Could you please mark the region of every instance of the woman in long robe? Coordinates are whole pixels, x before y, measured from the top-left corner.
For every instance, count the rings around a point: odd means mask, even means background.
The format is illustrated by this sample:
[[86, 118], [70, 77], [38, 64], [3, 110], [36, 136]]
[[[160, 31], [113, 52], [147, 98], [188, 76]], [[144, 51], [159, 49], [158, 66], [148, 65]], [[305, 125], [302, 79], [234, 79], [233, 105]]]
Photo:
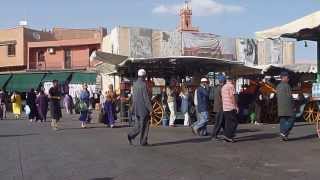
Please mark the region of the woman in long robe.
[[46, 122], [47, 115], [48, 109], [48, 103], [49, 99], [48, 98], [44, 93], [44, 91], [40, 91], [40, 93], [36, 100], [37, 109], [38, 111], [39, 117], [41, 121], [42, 122]]
[[114, 125], [116, 118], [116, 114], [114, 101], [112, 97], [113, 95], [110, 93], [106, 93], [106, 100], [103, 107], [104, 107], [105, 117], [105, 121], [104, 123], [108, 126], [112, 128], [114, 127]]
[[29, 92], [27, 94], [26, 100], [26, 104], [29, 106], [30, 110], [30, 115], [29, 113], [28, 117], [31, 123], [33, 121], [38, 117], [37, 114], [36, 97], [37, 99], [36, 94], [33, 88], [31, 88]]
[[15, 116], [16, 119], [19, 119], [21, 115], [21, 107], [22, 103], [21, 96], [15, 91], [11, 97], [12, 106], [13, 112]]

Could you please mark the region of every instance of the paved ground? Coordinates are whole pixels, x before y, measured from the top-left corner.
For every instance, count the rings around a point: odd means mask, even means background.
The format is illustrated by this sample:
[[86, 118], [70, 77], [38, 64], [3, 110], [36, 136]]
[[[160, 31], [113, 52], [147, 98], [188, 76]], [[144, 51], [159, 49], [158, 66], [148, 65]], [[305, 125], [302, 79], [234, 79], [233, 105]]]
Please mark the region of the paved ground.
[[79, 123], [75, 117], [65, 117], [62, 124], [63, 129], [56, 132], [51, 130], [48, 123], [41, 124], [24, 121], [10, 120], [0, 121], [0, 180], [7, 180], [116, 180], [154, 180], [158, 179], [163, 180], [210, 180], [214, 179], [221, 180], [247, 180], [264, 179], [269, 180], [286, 179], [290, 180], [319, 179], [320, 153], [320, 146], [313, 127], [302, 123], [298, 124], [293, 131], [291, 142], [280, 142], [278, 136], [278, 125], [266, 125], [262, 126], [246, 125], [241, 125], [238, 132], [238, 142], [233, 144], [214, 141], [204, 138], [195, 137], [188, 128], [152, 128], [150, 134], [150, 142], [154, 146], [148, 147], [129, 146], [126, 140], [127, 128], [108, 129], [98, 124], [91, 124], [89, 129], [79, 129]]

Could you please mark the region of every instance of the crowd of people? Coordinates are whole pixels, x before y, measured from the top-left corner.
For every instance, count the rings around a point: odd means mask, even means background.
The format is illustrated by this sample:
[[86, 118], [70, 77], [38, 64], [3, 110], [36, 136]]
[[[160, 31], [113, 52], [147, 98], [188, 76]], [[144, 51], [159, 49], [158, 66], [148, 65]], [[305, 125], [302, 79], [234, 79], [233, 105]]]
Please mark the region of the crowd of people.
[[[209, 82], [207, 78], [202, 78], [201, 81], [200, 86], [196, 88], [192, 97], [191, 93], [185, 85], [181, 85], [181, 90], [179, 95], [181, 99], [180, 109], [184, 116], [184, 126], [190, 126], [194, 134], [200, 136], [207, 136], [210, 134], [213, 139], [220, 140], [224, 140], [231, 143], [235, 142], [236, 133], [239, 122], [239, 110], [236, 89], [232, 78], [221, 75], [218, 77], [219, 83], [215, 87], [213, 92], [213, 111], [215, 114], [215, 123], [212, 133], [208, 133], [207, 127], [209, 119], [209, 101], [210, 97]], [[143, 146], [148, 145], [147, 139], [149, 128], [150, 115], [152, 117], [152, 108], [145, 80], [146, 74], [145, 70], [141, 69], [138, 72], [138, 80], [134, 83], [132, 91], [132, 98], [133, 110], [132, 112], [136, 122], [132, 132], [129, 133], [127, 138], [131, 145], [134, 138], [140, 133], [140, 144]], [[283, 141], [287, 141], [290, 133], [294, 125], [295, 120], [295, 116], [291, 88], [289, 84], [289, 76], [287, 72], [282, 72], [280, 76], [282, 81], [277, 85], [275, 93], [277, 94], [277, 114], [280, 121], [280, 136]], [[165, 113], [164, 117], [169, 117], [169, 123], [170, 127], [174, 127], [176, 118], [177, 108], [177, 102], [176, 83], [172, 83], [169, 87], [164, 88], [161, 99], [165, 110]], [[195, 108], [195, 122], [191, 124], [190, 117], [190, 99], [194, 100], [192, 103]]]
[[11, 109], [16, 120], [22, 119], [22, 113], [24, 112], [30, 122], [47, 122], [48, 113], [50, 110], [51, 124], [52, 129], [57, 130], [59, 129], [59, 122], [62, 117], [62, 104], [67, 114], [72, 114], [75, 112], [79, 114], [79, 119], [81, 128], [86, 128], [86, 125], [91, 122], [91, 111], [95, 106], [97, 102], [101, 107], [101, 122], [112, 128], [115, 126], [115, 120], [117, 119], [116, 112], [116, 104], [115, 102], [117, 98], [113, 89], [112, 85], [110, 85], [105, 95], [99, 95], [95, 97], [89, 92], [87, 84], [83, 84], [82, 89], [79, 93], [79, 97], [72, 98], [68, 93], [63, 94], [58, 81], [54, 79], [53, 86], [49, 90], [47, 95], [43, 89], [37, 91], [32, 88], [25, 95], [25, 99], [22, 93], [15, 91], [10, 95], [1, 89], [0, 94], [0, 119], [2, 120], [7, 118], [7, 110]]
[[[214, 87], [212, 96], [213, 100], [213, 106], [211, 111], [209, 80], [206, 78], [201, 78], [199, 86], [194, 89], [189, 88], [185, 83], [181, 85], [178, 92], [177, 88], [176, 80], [164, 88], [161, 94], [161, 100], [165, 110], [164, 117], [169, 117], [169, 127], [175, 127], [177, 116], [177, 102], [179, 102], [179, 108], [184, 118], [183, 125], [191, 128], [194, 134], [200, 136], [206, 136], [210, 135], [214, 139], [222, 139], [228, 142], [235, 142], [236, 130], [239, 123], [239, 110], [234, 82], [231, 77], [227, 77], [223, 75], [219, 75], [218, 79], [219, 83]], [[65, 107], [67, 113], [72, 114], [74, 111], [80, 114], [79, 119], [81, 128], [86, 128], [87, 124], [91, 122], [91, 110], [93, 106], [92, 97], [86, 84], [83, 85], [78, 97], [74, 99], [68, 94], [63, 94], [57, 80], [53, 80], [53, 86], [49, 90], [48, 95], [42, 90], [37, 92], [33, 89], [26, 93], [25, 104], [24, 110], [26, 113], [30, 122], [47, 122], [47, 113], [50, 109], [51, 125], [52, 129], [59, 130], [59, 122], [62, 117], [61, 104]], [[143, 68], [138, 71], [138, 79], [133, 84], [131, 92], [131, 100], [130, 115], [135, 122], [132, 130], [127, 137], [130, 144], [141, 133], [140, 142], [141, 145], [148, 145], [148, 135], [150, 119], [153, 114], [153, 110], [147, 85], [145, 81], [146, 77], [146, 72]], [[280, 122], [280, 137], [286, 142], [295, 122], [291, 89], [289, 82], [288, 73], [284, 72], [281, 75], [281, 80], [276, 89], [278, 107], [277, 111]], [[99, 102], [100, 107], [99, 120], [107, 126], [114, 129], [117, 118], [117, 104], [118, 98], [111, 84], [105, 93], [94, 98], [99, 100], [94, 102]], [[16, 119], [20, 119], [22, 111], [22, 96], [17, 92], [13, 92], [9, 100], [12, 105], [12, 111]], [[0, 91], [0, 119], [4, 119], [7, 117], [6, 112], [8, 108], [8, 97], [4, 91]], [[215, 115], [214, 127], [211, 133], [209, 133], [207, 127], [209, 120], [209, 113], [213, 111]]]

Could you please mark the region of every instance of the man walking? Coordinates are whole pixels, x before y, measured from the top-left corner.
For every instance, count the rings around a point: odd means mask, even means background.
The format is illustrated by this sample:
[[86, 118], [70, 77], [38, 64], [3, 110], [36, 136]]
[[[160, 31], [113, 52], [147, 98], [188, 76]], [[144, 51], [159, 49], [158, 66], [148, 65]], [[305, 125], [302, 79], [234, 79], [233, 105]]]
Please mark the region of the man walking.
[[199, 116], [199, 120], [196, 121], [192, 127], [193, 133], [202, 136], [206, 136], [207, 134], [208, 113], [209, 92], [208, 91], [208, 82], [207, 78], [202, 78], [201, 81], [200, 86], [197, 90], [197, 95], [196, 93], [198, 103], [198, 107], [197, 105]]
[[280, 76], [281, 78], [281, 82], [277, 87], [276, 89], [277, 93], [278, 116], [280, 120], [280, 135], [283, 141], [287, 141], [288, 139], [289, 134], [292, 129], [294, 125], [294, 114], [293, 109], [292, 94], [290, 85], [288, 84], [289, 80], [289, 77], [287, 72], [282, 72]]
[[230, 142], [234, 142], [234, 140], [236, 129], [238, 125], [237, 114], [239, 110], [237, 105], [235, 96], [236, 94], [235, 88], [230, 77], [227, 77], [227, 81], [225, 85], [223, 86], [221, 90], [221, 94], [223, 109], [223, 114], [225, 121], [224, 134], [225, 138], [224, 136], [225, 141]]
[[6, 93], [2, 90], [0, 90], [0, 111], [1, 111], [0, 115], [0, 119], [2, 120], [6, 118]]
[[170, 117], [169, 124], [170, 127], [174, 127], [175, 126], [176, 114], [177, 109], [176, 100], [176, 85], [175, 81], [173, 81], [170, 86], [166, 89], [167, 95], [167, 102], [170, 113]]
[[212, 138], [214, 139], [218, 139], [218, 136], [222, 127], [224, 127], [225, 122], [224, 124], [223, 110], [222, 103], [221, 91], [223, 84], [224, 86], [225, 81], [225, 77], [222, 75], [221, 75], [218, 77], [219, 83], [215, 88], [214, 91], [214, 104], [213, 111], [215, 114], [215, 123], [212, 134]]
[[132, 141], [139, 133], [140, 135], [140, 145], [145, 146], [149, 145], [148, 144], [148, 136], [150, 117], [152, 113], [152, 107], [148, 94], [147, 87], [145, 82], [146, 72], [143, 68], [138, 71], [138, 80], [133, 84], [132, 93], [132, 111], [135, 121], [134, 127], [127, 137], [130, 144], [131, 145], [132, 145]]
[[61, 93], [58, 82], [57, 80], [53, 80], [53, 88], [52, 86], [49, 90], [50, 107], [51, 115], [52, 119], [51, 126], [53, 129], [54, 130], [58, 130], [58, 122], [62, 116], [60, 102], [61, 97]]

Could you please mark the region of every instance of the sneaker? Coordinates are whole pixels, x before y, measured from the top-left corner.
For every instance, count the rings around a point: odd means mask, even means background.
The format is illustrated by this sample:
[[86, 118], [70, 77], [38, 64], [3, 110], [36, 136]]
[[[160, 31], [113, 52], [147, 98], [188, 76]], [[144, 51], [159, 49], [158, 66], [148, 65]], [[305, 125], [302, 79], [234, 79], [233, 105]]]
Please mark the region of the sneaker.
[[233, 143], [235, 142], [233, 138], [229, 138], [225, 136], [223, 137], [226, 142]]
[[85, 128], [87, 127], [83, 124], [81, 124], [81, 128]]
[[114, 125], [110, 125], [110, 128], [114, 128], [115, 126]]
[[288, 141], [288, 138], [285, 134], [281, 133], [280, 132], [280, 137], [282, 141]]

